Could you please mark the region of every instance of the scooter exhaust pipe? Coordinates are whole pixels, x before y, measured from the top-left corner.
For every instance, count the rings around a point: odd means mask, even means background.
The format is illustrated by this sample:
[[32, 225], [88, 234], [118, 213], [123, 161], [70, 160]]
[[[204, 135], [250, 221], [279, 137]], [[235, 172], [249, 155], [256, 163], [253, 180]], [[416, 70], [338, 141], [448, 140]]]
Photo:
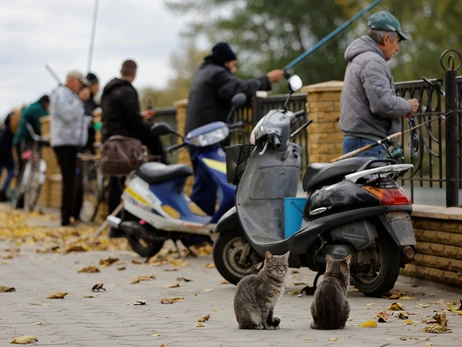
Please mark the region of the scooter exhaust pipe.
[[405, 264], [409, 263], [415, 258], [416, 252], [413, 246], [404, 246], [402, 249], [402, 259]]

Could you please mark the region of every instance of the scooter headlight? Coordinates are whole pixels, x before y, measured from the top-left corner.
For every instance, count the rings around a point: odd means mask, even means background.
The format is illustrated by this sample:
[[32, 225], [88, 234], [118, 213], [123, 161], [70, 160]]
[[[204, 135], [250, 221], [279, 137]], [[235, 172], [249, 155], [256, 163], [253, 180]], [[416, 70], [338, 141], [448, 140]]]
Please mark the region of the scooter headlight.
[[200, 147], [204, 147], [212, 145], [220, 142], [226, 139], [229, 134], [229, 130], [227, 126], [224, 126], [206, 133], [188, 139], [189, 142], [195, 146]]

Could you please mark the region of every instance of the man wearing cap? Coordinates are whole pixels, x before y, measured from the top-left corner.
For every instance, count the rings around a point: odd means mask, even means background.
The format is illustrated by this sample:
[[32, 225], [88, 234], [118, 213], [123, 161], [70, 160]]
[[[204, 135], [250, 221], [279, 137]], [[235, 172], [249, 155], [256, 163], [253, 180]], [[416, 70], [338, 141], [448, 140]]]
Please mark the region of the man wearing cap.
[[[381, 11], [372, 15], [368, 22], [368, 34], [352, 42], [345, 51], [345, 57], [348, 61], [340, 103], [340, 128], [344, 135], [343, 146], [342, 150], [344, 154], [373, 143], [401, 130], [401, 118], [410, 116], [418, 110], [419, 104], [417, 99], [407, 100], [396, 95], [394, 85], [394, 80], [387, 62], [398, 52], [400, 40], [409, 40], [408, 36], [403, 33], [399, 22], [391, 13]], [[371, 156], [382, 158], [384, 151], [383, 147], [378, 146], [359, 154], [363, 156]]]
[[[258, 90], [271, 90], [271, 83], [280, 81], [284, 76], [284, 70], [272, 70], [263, 76], [244, 81], [234, 76], [237, 71], [237, 57], [227, 42], [220, 42], [213, 46], [211, 55], [207, 56], [197, 70], [192, 82], [188, 99], [185, 134], [201, 126], [217, 121], [225, 122], [231, 107], [231, 100], [233, 96], [241, 92], [245, 93], [248, 97], [252, 97]], [[199, 153], [194, 149], [189, 149], [195, 175], [195, 180], [191, 199], [208, 215], [214, 214], [216, 195], [210, 193], [216, 191], [213, 179], [205, 172], [201, 172], [197, 157]]]
[[84, 102], [90, 98], [90, 90], [88, 87], [88, 82], [79, 71], [72, 71], [67, 74], [66, 85], [58, 87], [51, 97], [50, 109], [51, 123], [51, 146], [53, 147], [62, 176], [61, 224], [64, 226], [70, 225], [72, 216], [75, 220], [79, 219], [80, 211], [82, 204], [82, 176], [77, 174], [77, 155], [80, 149], [86, 144], [88, 136], [87, 128], [89, 120], [85, 117]]

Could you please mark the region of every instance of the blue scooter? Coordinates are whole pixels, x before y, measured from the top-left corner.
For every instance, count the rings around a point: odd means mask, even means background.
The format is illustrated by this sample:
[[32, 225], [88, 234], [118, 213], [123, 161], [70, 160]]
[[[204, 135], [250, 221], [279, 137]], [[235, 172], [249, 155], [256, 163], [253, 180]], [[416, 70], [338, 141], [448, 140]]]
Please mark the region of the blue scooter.
[[[178, 240], [184, 240], [188, 237], [195, 235], [209, 236], [215, 232], [216, 224], [223, 214], [234, 206], [234, 197], [237, 186], [227, 183], [226, 174], [226, 155], [220, 144], [235, 128], [242, 127], [244, 123], [240, 122], [228, 125], [223, 122], [214, 122], [193, 130], [184, 138], [176, 132], [166, 123], [160, 123], [152, 127], [153, 133], [158, 136], [169, 134], [175, 134], [183, 139], [182, 143], [169, 147], [167, 151], [177, 150], [186, 146], [199, 150], [198, 160], [203, 170], [209, 173], [217, 185], [219, 205], [214, 215], [206, 215], [184, 192], [184, 186], [187, 178], [193, 174], [193, 170], [185, 164], [166, 165], [158, 162], [149, 162], [143, 164], [129, 175], [122, 197], [123, 201], [123, 208], [122, 219], [111, 215], [107, 219], [109, 226], [118, 228], [124, 232], [132, 249], [142, 257], [151, 257], [158, 253], [167, 239]], [[232, 101], [232, 108], [229, 119], [236, 108], [244, 106], [247, 100], [245, 94], [237, 94]], [[217, 196], [217, 191], [210, 191], [213, 196]]]

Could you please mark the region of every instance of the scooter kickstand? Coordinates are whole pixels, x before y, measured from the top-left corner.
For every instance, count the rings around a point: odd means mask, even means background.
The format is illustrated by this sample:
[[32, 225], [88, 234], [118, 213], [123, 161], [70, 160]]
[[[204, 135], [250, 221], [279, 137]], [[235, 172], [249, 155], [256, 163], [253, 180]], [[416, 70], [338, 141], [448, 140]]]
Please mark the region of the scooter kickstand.
[[305, 292], [306, 295], [314, 295], [315, 292], [317, 287], [317, 283], [321, 275], [324, 274], [324, 271], [319, 271], [316, 275], [312, 287], [308, 286], [305, 286], [300, 292], [300, 294], [298, 294], [298, 297], [303, 297]]

